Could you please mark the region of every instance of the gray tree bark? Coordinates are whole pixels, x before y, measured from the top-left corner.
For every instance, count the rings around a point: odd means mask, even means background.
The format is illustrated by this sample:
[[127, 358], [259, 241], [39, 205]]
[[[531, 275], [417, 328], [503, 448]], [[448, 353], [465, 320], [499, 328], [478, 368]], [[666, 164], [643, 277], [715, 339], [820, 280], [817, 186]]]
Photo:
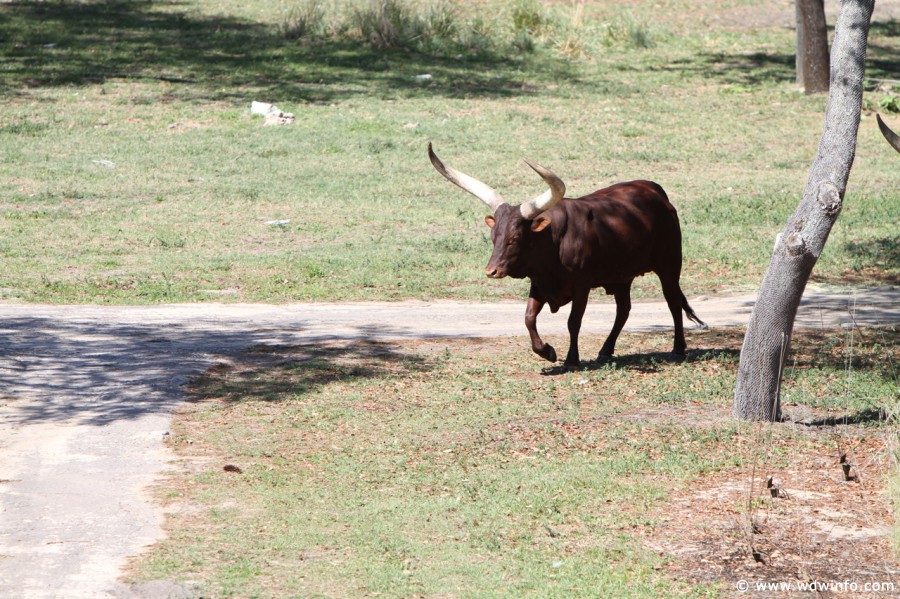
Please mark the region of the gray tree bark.
[[825, 113], [823, 134], [811, 168], [807, 184], [797, 208], [776, 238], [770, 264], [761, 285], [758, 298], [749, 322], [740, 358], [733, 408], [734, 417], [748, 420], [780, 421], [780, 382], [798, 306], [810, 274], [824, 247], [831, 229], [840, 212], [854, 156], [861, 109], [867, 38], [875, 0], [843, 0], [836, 28], [831, 61], [831, 86]]
[[828, 92], [829, 87], [829, 63], [827, 29], [824, 6], [824, 0], [795, 0], [796, 26], [796, 82], [808, 94]]

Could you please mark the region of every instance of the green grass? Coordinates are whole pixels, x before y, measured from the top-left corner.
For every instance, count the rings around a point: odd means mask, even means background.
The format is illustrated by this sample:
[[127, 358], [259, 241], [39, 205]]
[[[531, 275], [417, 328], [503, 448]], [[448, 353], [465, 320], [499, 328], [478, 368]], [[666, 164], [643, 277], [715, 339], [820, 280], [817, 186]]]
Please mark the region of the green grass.
[[[170, 445], [191, 467], [172, 475], [162, 488], [176, 508], [167, 523], [168, 538], [137, 563], [134, 578], [194, 581], [204, 596], [525, 596], [714, 596], [732, 588], [723, 577], [682, 576], [684, 559], [663, 555], [653, 548], [674, 520], [696, 535], [698, 522], [673, 512], [672, 498], [753, 472], [781, 475], [834, 454], [836, 446], [848, 451], [885, 430], [870, 413], [895, 402], [896, 378], [888, 369], [895, 355], [896, 331], [870, 330], [851, 347], [836, 331], [815, 332], [796, 341], [797, 362], [784, 382], [787, 413], [862, 418], [863, 425], [828, 429], [740, 423], [728, 418], [741, 332], [694, 333], [686, 363], [665, 360], [669, 334], [627, 335], [620, 342], [624, 353], [614, 363], [564, 375], [541, 370], [538, 360], [525, 360], [527, 340], [421, 342], [398, 345], [372, 343], [299, 348], [256, 348], [237, 369], [218, 368], [195, 383], [195, 400], [176, 419]], [[830, 566], [833, 574], [857, 557], [852, 549]], [[781, 553], [803, 553], [781, 540]], [[240, 474], [222, 470], [225, 464], [239, 466]]]
[[[180, 4], [121, 1], [67, 3], [19, 2], [0, 5], [0, 96], [0, 260], [0, 300], [139, 303], [214, 300], [266, 301], [419, 298], [489, 299], [524, 295], [524, 282], [486, 280], [481, 273], [490, 251], [481, 205], [437, 176], [424, 155], [429, 140], [448, 163], [490, 183], [515, 202], [541, 192], [540, 182], [518, 159], [524, 155], [555, 169], [576, 195], [619, 180], [650, 177], [666, 187], [681, 216], [685, 240], [684, 287], [689, 294], [751, 289], [760, 281], [776, 233], [798, 200], [820, 134], [824, 97], [803, 97], [793, 87], [793, 33], [780, 27], [690, 26], [681, 20], [685, 3], [669, 3], [664, 10], [638, 4], [625, 14], [602, 2], [547, 7], [533, 3], [474, 3], [451, 18], [464, 24], [480, 17], [496, 41], [379, 49], [349, 33], [298, 38], [287, 34], [291, 7], [278, 4], [194, 1]], [[835, 284], [896, 283], [898, 270], [895, 216], [900, 208], [896, 162], [870, 118], [864, 119], [845, 208], [814, 274], [816, 281]], [[896, 81], [900, 39], [895, 22], [873, 28], [868, 74]], [[291, 127], [266, 127], [248, 112], [252, 100], [270, 101], [298, 116]], [[647, 278], [636, 285], [636, 294], [659, 296], [658, 283]], [[873, 88], [866, 98], [874, 108], [891, 92]], [[529, 31], [531, 49], [516, 47], [518, 30]], [[735, 2], [720, 7], [724, 16], [747, 3]]]

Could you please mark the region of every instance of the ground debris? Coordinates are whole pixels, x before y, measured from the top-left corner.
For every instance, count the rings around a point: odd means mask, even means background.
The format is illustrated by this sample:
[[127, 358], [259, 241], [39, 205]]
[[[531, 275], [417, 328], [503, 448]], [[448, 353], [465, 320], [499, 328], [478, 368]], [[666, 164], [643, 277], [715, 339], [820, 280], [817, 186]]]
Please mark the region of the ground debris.
[[[900, 568], [888, 538], [893, 522], [889, 497], [883, 492], [890, 468], [887, 450], [880, 439], [870, 437], [853, 450], [853, 460], [866, 470], [865, 480], [848, 484], [834, 473], [834, 454], [828, 455], [827, 432], [822, 432], [822, 442], [798, 449], [787, 466], [777, 471], [777, 476], [755, 477], [744, 472], [704, 477], [677, 495], [663, 509], [668, 516], [647, 541], [648, 545], [662, 554], [678, 556], [667, 564], [667, 569], [681, 580], [724, 583], [726, 589], [744, 591], [748, 582], [752, 591], [756, 581], [792, 584], [855, 582], [860, 588], [867, 583], [889, 583], [900, 590]], [[843, 456], [841, 463], [849, 462], [849, 457]]]

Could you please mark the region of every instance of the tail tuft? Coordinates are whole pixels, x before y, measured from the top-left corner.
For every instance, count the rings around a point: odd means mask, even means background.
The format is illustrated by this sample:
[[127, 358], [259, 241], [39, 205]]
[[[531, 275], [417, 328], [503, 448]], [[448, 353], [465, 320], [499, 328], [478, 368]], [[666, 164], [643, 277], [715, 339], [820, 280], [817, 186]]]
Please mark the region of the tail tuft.
[[690, 306], [686, 298], [682, 292], [682, 307], [687, 317], [692, 321], [704, 329], [709, 329], [708, 325], [699, 318], [694, 311]]

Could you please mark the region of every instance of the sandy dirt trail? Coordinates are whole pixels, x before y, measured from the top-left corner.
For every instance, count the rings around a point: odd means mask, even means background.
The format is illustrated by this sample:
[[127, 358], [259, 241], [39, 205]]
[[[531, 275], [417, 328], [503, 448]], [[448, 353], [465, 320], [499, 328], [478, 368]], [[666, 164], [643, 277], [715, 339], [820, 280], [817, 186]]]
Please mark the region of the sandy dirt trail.
[[[140, 597], [168, 596], [181, 591], [180, 587], [146, 585], [132, 588], [118, 581], [127, 559], [163, 537], [162, 512], [150, 499], [146, 491], [172, 460], [164, 445], [173, 409], [184, 399], [183, 385], [210, 366], [257, 344], [306, 344], [331, 341], [441, 337], [524, 336], [523, 301], [476, 305], [453, 302], [404, 302], [280, 305], [204, 304], [131, 307], [0, 305], [0, 596], [21, 598]], [[854, 322], [863, 326], [900, 323], [900, 287], [885, 287], [844, 295], [807, 291], [798, 319], [798, 327], [834, 326]], [[690, 299], [695, 311], [713, 328], [746, 325], [754, 300], [752, 294]], [[669, 330], [672, 321], [664, 302], [635, 303], [626, 331]], [[599, 293], [587, 310], [583, 332], [605, 334], [613, 320], [614, 305]], [[542, 313], [538, 328], [564, 352], [566, 346], [565, 322], [568, 308], [557, 314]], [[523, 368], [542, 368], [523, 339]]]

